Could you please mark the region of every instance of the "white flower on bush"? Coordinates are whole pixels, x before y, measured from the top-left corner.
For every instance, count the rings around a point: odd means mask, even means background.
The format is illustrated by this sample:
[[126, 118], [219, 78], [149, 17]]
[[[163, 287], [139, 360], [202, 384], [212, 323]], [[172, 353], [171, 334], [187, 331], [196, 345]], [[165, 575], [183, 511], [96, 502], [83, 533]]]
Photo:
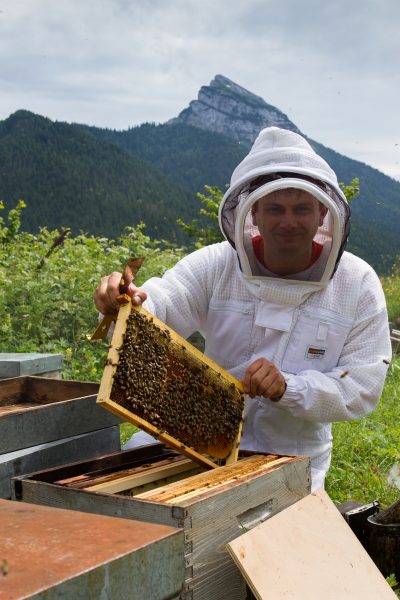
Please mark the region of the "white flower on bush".
[[391, 468], [388, 474], [387, 480], [389, 485], [396, 487], [400, 490], [400, 467], [399, 463], [395, 463]]

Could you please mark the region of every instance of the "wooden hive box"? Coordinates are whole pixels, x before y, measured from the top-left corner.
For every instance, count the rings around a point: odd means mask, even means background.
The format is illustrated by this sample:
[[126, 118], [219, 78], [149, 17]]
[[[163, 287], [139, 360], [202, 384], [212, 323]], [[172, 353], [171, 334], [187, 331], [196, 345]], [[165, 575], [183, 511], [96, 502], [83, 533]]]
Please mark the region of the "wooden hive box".
[[0, 518], [2, 525], [2, 535], [0, 539], [0, 599], [5, 600], [56, 600], [65, 599], [76, 600], [108, 598], [114, 600], [167, 600], [178, 599], [184, 583], [183, 532], [170, 527], [78, 512], [4, 500], [0, 500]]
[[11, 498], [11, 477], [17, 475], [51, 467], [77, 460], [109, 453], [120, 449], [119, 423], [120, 419], [101, 409], [96, 402], [98, 384], [86, 382], [79, 382], [48, 378], [28, 376], [0, 380], [0, 498]]
[[96, 383], [72, 381], [30, 376], [7, 379], [0, 381], [0, 454], [17, 450], [101, 429], [121, 423], [121, 420], [96, 406], [96, 397], [99, 387]]
[[237, 600], [245, 600], [247, 595], [245, 583], [233, 561], [227, 553], [226, 544], [243, 533], [306, 496], [310, 490], [310, 463], [309, 458], [268, 455], [252, 455], [241, 458], [235, 463], [216, 468], [202, 467], [185, 456], [160, 444], [117, 453], [14, 479], [13, 498], [22, 501], [173, 526], [184, 529], [185, 586], [181, 598], [185, 600]]
[[0, 498], [11, 499], [11, 481], [12, 477], [66, 464], [72, 461], [82, 460], [120, 450], [120, 430], [118, 424], [103, 429], [50, 442], [23, 449], [13, 452], [0, 454]]
[[0, 353], [0, 379], [31, 375], [38, 376], [38, 375], [57, 379], [61, 378], [63, 362], [63, 354], [54, 354], [33, 352], [31, 353]]

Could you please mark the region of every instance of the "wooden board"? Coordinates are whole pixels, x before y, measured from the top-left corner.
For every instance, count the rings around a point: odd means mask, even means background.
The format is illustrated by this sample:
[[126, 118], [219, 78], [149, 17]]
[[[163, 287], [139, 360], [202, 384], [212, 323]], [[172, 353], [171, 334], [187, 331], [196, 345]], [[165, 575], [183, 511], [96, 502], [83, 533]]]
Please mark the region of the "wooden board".
[[117, 472], [92, 477], [83, 475], [57, 481], [55, 483], [78, 489], [83, 489], [93, 491], [99, 491], [107, 493], [117, 493], [142, 487], [152, 483], [158, 484], [159, 480], [168, 482], [177, 476], [185, 477], [195, 471], [199, 471], [198, 465], [191, 460], [179, 455], [158, 462], [156, 465], [150, 464], [146, 464]]
[[120, 308], [103, 374], [97, 399], [98, 403], [113, 413], [134, 424], [154, 437], [159, 441], [177, 450], [199, 464], [214, 468], [218, 466], [217, 459], [224, 459], [225, 464], [236, 462], [242, 429], [243, 414], [233, 442], [208, 445], [201, 445], [190, 443], [184, 438], [178, 434], [170, 435], [167, 431], [162, 430], [148, 419], [138, 415], [117, 397], [113, 388], [115, 375], [120, 358], [119, 351], [123, 344], [128, 319], [132, 311], [136, 311], [158, 327], [162, 332], [167, 332], [173, 343], [187, 351], [190, 360], [195, 360], [199, 361], [219, 377], [225, 387], [232, 386], [238, 391], [244, 408], [244, 397], [243, 386], [239, 381], [194, 347], [165, 324], [141, 307], [134, 307], [130, 301]]
[[349, 527], [325, 491], [321, 490], [306, 497], [245, 534], [230, 542], [226, 547], [258, 600], [274, 600], [280, 598], [289, 598], [293, 600], [393, 600], [397, 597]]
[[191, 500], [221, 485], [228, 485], [242, 477], [258, 475], [272, 468], [277, 468], [282, 465], [293, 460], [293, 457], [279, 457], [276, 455], [255, 455], [243, 459], [236, 463], [219, 468], [215, 471], [202, 473], [192, 477], [182, 482], [177, 482], [149, 492], [138, 494], [138, 498], [144, 499], [157, 502], [170, 503], [176, 503]]

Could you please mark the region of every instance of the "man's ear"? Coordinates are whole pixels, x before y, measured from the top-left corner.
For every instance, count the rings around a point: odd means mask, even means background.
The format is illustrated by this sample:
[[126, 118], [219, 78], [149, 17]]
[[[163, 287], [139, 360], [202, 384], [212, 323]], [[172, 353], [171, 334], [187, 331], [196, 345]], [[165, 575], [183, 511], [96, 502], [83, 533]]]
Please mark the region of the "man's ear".
[[324, 220], [326, 215], [328, 212], [328, 208], [321, 204], [320, 205], [320, 213], [319, 226], [322, 226]]

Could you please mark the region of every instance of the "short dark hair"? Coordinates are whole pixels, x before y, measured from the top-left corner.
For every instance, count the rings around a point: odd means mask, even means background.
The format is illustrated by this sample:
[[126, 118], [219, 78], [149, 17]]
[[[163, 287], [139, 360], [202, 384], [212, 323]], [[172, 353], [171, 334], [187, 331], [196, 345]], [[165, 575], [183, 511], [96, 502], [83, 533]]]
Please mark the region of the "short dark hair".
[[263, 185], [270, 182], [284, 178], [293, 178], [305, 180], [310, 182], [325, 190], [325, 186], [322, 182], [318, 180], [303, 174], [282, 172], [283, 173], [276, 173], [264, 175], [257, 177], [249, 182], [248, 187], [248, 194], [250, 194]]
[[[249, 182], [248, 194], [250, 194], [263, 185], [270, 182], [284, 178], [293, 178], [305, 180], [316, 185], [322, 189], [326, 191], [326, 188], [322, 182], [311, 177], [302, 174], [292, 173], [272, 173], [274, 174], [262, 175], [254, 179]], [[251, 206], [251, 213], [253, 216], [258, 206], [258, 200]]]

